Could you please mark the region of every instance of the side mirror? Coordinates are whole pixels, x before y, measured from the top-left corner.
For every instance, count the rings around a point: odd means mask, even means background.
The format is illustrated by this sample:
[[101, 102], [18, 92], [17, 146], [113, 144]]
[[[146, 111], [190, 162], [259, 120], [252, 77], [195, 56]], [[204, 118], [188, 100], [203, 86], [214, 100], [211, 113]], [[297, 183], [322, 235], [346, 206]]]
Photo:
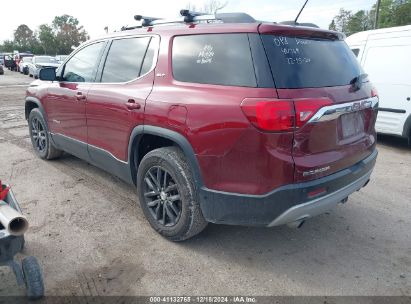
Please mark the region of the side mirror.
[[49, 81], [55, 81], [56, 79], [56, 73], [55, 68], [49, 67], [47, 68], [42, 68], [39, 72], [39, 78], [40, 80]]

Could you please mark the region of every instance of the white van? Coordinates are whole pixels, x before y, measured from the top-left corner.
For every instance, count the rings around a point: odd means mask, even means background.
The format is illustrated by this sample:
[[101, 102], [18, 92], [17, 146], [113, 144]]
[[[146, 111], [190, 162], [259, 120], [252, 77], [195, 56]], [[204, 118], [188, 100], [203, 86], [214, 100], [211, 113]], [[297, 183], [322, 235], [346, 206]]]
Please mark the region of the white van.
[[346, 41], [360, 62], [363, 68], [376, 88], [380, 97], [379, 112], [376, 125], [377, 132], [405, 137], [411, 142], [411, 26], [396, 27], [367, 31], [354, 34], [348, 37]]

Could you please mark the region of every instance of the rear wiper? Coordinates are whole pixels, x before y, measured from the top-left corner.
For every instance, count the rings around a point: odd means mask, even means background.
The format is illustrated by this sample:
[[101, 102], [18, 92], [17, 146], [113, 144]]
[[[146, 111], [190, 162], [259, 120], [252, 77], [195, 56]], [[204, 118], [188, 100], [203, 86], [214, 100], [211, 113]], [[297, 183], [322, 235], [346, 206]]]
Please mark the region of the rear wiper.
[[353, 78], [350, 82], [351, 85], [354, 92], [360, 90], [365, 79], [367, 79], [368, 75], [369, 74], [363, 73]]

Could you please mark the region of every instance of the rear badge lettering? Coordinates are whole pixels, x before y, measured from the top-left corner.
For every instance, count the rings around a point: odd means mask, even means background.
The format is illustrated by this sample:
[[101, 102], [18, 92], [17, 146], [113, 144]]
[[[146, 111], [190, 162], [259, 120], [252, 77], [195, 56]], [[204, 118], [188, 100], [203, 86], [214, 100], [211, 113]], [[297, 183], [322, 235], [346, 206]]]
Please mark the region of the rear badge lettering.
[[310, 176], [325, 172], [329, 170], [330, 170], [330, 166], [326, 166], [328, 167], [325, 167], [314, 170], [307, 171], [303, 172], [303, 176], [306, 177], [306, 176]]

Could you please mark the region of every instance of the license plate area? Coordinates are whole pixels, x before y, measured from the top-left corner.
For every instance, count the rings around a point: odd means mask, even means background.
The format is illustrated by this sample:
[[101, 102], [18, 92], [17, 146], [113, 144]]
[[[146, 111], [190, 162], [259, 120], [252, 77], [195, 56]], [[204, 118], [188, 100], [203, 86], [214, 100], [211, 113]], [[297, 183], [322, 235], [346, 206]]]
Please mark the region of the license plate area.
[[339, 136], [340, 140], [350, 139], [351, 138], [355, 138], [362, 135], [364, 132], [364, 119], [362, 111], [358, 111], [356, 112], [350, 113], [340, 116], [339, 123]]

